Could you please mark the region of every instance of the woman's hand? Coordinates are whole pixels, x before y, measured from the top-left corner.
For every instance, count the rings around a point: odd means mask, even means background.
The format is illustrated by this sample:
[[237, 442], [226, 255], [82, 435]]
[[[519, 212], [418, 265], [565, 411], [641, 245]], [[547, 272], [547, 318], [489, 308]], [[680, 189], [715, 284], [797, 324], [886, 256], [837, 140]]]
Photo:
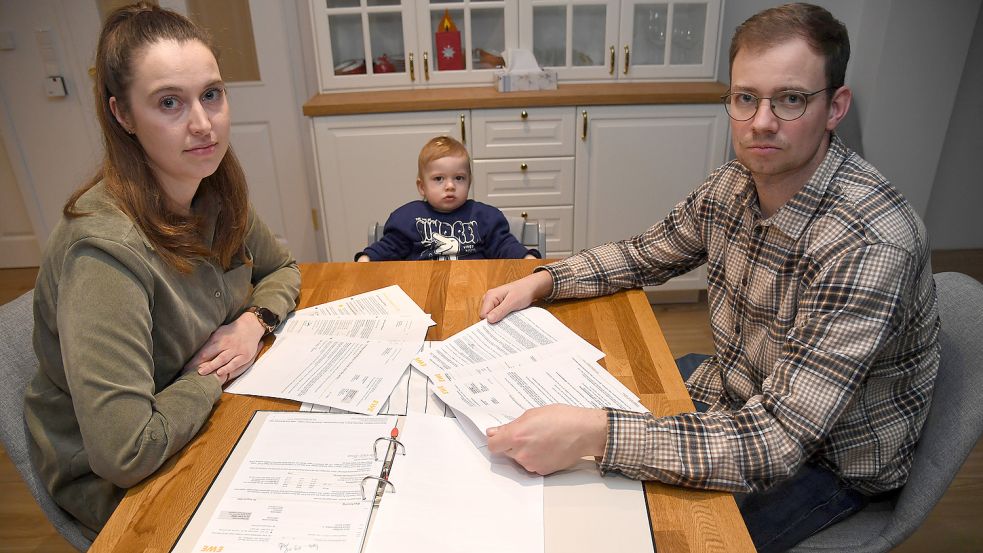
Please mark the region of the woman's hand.
[[234, 322], [219, 327], [185, 366], [185, 371], [196, 370], [201, 376], [214, 373], [223, 385], [242, 374], [253, 363], [259, 350], [261, 341], [266, 330], [253, 313], [244, 312]]

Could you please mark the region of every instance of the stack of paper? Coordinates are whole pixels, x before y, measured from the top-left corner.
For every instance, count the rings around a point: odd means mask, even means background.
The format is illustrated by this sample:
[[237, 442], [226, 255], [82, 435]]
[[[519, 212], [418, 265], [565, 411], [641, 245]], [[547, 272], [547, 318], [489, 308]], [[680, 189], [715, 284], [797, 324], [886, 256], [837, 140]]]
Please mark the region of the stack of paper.
[[486, 445], [484, 432], [487, 428], [511, 422], [528, 409], [558, 403], [582, 407], [610, 407], [639, 412], [648, 412], [635, 395], [596, 362], [604, 355], [543, 309], [530, 308], [511, 314], [494, 326], [482, 321], [448, 339], [429, 353], [414, 359], [415, 365], [430, 378], [435, 395], [475, 426], [469, 433], [478, 446]]
[[378, 414], [410, 362], [420, 351], [428, 327], [434, 324], [430, 316], [423, 312], [398, 285], [300, 310], [287, 319], [278, 331], [275, 343], [253, 366], [225, 390], [231, 393], [277, 397], [328, 406], [355, 413]]

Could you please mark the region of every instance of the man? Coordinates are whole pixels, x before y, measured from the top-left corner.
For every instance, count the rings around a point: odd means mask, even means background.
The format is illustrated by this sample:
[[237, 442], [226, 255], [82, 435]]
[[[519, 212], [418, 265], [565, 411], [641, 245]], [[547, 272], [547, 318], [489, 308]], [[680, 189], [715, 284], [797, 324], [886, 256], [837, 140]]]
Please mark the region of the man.
[[724, 98], [737, 159], [716, 170], [662, 221], [638, 237], [590, 249], [485, 294], [479, 313], [493, 323], [536, 300], [594, 296], [625, 288], [658, 284], [707, 262], [709, 307], [716, 354], [703, 361], [686, 383], [693, 400], [710, 405], [707, 411], [665, 417], [555, 405], [531, 410], [510, 424], [488, 430], [490, 451], [507, 454], [529, 470], [545, 474], [568, 467], [583, 455], [597, 456], [601, 470], [685, 486], [735, 492], [751, 536], [760, 551], [781, 551], [864, 507], [870, 497], [895, 490], [906, 482], [914, 447], [927, 414], [939, 361], [937, 312], [925, 227], [903, 197], [868, 163], [846, 147], [833, 132], [849, 109], [852, 93], [843, 82], [850, 51], [846, 28], [822, 7], [794, 3], [760, 12], [738, 27], [730, 49], [731, 89]]

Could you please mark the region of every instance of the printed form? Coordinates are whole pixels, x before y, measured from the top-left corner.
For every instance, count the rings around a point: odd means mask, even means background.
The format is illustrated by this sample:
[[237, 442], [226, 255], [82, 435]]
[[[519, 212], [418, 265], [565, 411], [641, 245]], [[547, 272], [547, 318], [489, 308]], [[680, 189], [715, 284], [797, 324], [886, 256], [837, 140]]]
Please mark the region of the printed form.
[[359, 553], [367, 530], [374, 501], [362, 499], [361, 482], [364, 476], [381, 474], [382, 460], [375, 461], [373, 445], [376, 438], [388, 435], [397, 417], [276, 412], [258, 412], [172, 551], [185, 552], [214, 551], [257, 552], [280, 551], [313, 551], [337, 553]]
[[430, 378], [432, 392], [453, 410], [459, 419], [470, 421], [473, 426], [461, 425], [478, 448], [486, 445], [485, 429], [513, 421], [528, 409], [558, 403], [582, 407], [609, 407], [638, 412], [648, 412], [636, 396], [596, 362], [603, 354], [564, 325], [547, 311], [537, 308], [529, 308], [510, 314], [494, 326], [482, 321], [455, 335], [430, 352], [414, 359], [414, 364]]
[[412, 359], [416, 356], [433, 321], [398, 285], [384, 288], [301, 310], [290, 316], [278, 330], [276, 342], [253, 366], [226, 388], [229, 393], [276, 397], [317, 404], [355, 413], [378, 414]]

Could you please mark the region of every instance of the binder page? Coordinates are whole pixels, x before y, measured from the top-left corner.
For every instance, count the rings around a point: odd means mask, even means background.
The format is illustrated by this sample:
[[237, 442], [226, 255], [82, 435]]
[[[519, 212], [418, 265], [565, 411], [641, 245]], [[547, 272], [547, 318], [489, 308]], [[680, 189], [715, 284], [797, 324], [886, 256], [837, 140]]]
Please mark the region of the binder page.
[[567, 327], [546, 310], [534, 306], [508, 314], [504, 319], [493, 325], [483, 320], [443, 341], [441, 346], [432, 350], [429, 355], [414, 358], [415, 365], [433, 380], [436, 373], [454, 368], [522, 354], [541, 348], [576, 352], [593, 361], [603, 358], [604, 354]]
[[417, 355], [421, 342], [397, 342], [371, 341], [292, 334], [285, 334], [280, 336], [266, 353], [248, 370], [225, 389], [229, 393], [275, 397], [325, 405], [347, 411], [377, 415], [412, 359]]
[[406, 455], [396, 455], [389, 478], [396, 490], [384, 493], [366, 542], [365, 553], [453, 552], [458, 553], [544, 553], [543, 477], [530, 474], [509, 460], [494, 459], [474, 447], [453, 419], [413, 414], [404, 419], [400, 439], [406, 447]]
[[478, 447], [486, 445], [484, 432], [487, 428], [508, 423], [517, 418], [528, 409], [557, 403], [583, 407], [609, 407], [638, 412], [648, 412], [636, 396], [596, 362], [575, 355], [562, 354], [546, 356], [530, 355], [452, 369], [437, 373], [434, 377], [433, 392], [460, 415], [468, 418], [480, 431]]
[[[372, 500], [362, 500], [361, 481], [365, 475], [380, 475], [383, 461], [375, 461], [373, 447], [376, 437], [388, 436], [396, 417], [371, 417], [322, 413], [258, 412], [242, 437], [175, 546], [174, 552], [231, 551], [239, 552], [306, 551], [358, 553], [363, 542], [373, 504]], [[369, 485], [369, 494], [375, 493], [375, 485]]]

